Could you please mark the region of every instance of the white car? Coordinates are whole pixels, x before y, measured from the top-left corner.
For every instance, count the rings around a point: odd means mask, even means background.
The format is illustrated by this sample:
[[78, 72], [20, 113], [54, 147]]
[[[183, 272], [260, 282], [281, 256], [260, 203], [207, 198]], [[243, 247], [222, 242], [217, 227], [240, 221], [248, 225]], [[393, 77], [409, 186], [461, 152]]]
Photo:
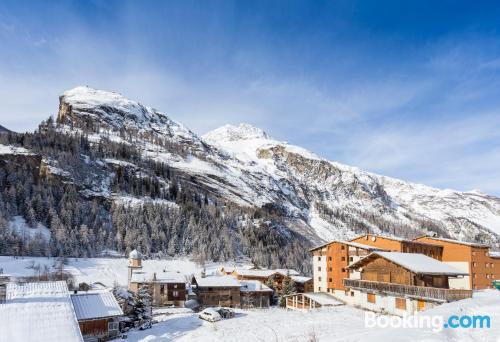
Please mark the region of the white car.
[[207, 308], [205, 309], [198, 314], [199, 318], [202, 319], [206, 320], [210, 322], [214, 322], [218, 321], [222, 319], [221, 315], [214, 309], [212, 308]]

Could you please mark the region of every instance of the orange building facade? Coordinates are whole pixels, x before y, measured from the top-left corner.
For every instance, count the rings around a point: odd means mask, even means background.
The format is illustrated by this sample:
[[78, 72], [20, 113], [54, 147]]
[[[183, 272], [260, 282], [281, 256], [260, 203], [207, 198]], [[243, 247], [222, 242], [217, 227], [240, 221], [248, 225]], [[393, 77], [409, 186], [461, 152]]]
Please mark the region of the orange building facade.
[[500, 279], [500, 259], [495, 257], [490, 256], [489, 246], [475, 243], [462, 242], [454, 240], [425, 236], [414, 239], [415, 241], [435, 244], [443, 247], [442, 261], [469, 273], [467, 280], [468, 283], [461, 286], [462, 287], [475, 290], [493, 288], [492, 281]]

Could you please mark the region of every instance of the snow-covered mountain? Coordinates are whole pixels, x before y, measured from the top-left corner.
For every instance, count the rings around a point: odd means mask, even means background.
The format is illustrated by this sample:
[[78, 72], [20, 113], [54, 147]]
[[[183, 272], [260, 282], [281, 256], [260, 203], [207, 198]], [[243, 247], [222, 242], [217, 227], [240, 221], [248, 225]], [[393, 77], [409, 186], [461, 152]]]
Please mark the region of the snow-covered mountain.
[[[92, 89], [88, 87], [77, 87], [61, 95], [57, 121], [59, 131], [68, 134], [85, 132], [90, 142], [97, 143], [103, 139], [136, 147], [144, 158], [162, 162], [188, 176], [190, 182], [202, 188], [221, 200], [233, 203], [242, 207], [264, 208], [291, 230], [307, 238], [313, 243], [334, 239], [348, 238], [366, 231], [411, 237], [429, 231], [459, 239], [500, 244], [500, 198], [479, 193], [436, 189], [375, 174], [327, 160], [303, 148], [274, 139], [262, 130], [247, 124], [223, 126], [200, 137], [159, 111], [127, 99], [120, 94]], [[118, 201], [121, 197], [101, 182], [98, 189], [83, 189], [88, 195], [108, 197]], [[103, 162], [133, 167], [135, 161], [123, 159]]]

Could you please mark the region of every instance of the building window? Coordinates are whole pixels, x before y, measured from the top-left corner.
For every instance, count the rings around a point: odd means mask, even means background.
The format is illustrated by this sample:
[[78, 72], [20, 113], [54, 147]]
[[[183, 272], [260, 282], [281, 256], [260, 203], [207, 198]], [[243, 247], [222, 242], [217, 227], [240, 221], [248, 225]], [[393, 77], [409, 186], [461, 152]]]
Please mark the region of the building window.
[[341, 250], [344, 250], [345, 248], [345, 246], [343, 245], [341, 245]]
[[174, 289], [177, 289], [178, 285], [176, 283], [174, 286]]
[[179, 293], [176, 289], [174, 292], [173, 290], [173, 297], [178, 297]]
[[118, 330], [118, 323], [116, 322], [108, 322], [108, 331], [111, 331]]
[[345, 257], [341, 257], [341, 261], [345, 261]]
[[321, 287], [318, 287], [318, 292], [321, 292]]
[[342, 273], [345, 273], [346, 272], [345, 268], [342, 268]]
[[321, 281], [323, 279], [320, 277], [318, 277], [318, 281]]
[[318, 271], [321, 271], [321, 266], [318, 266]]
[[332, 261], [332, 256], [329, 256], [328, 259], [330, 261]]
[[406, 310], [406, 299], [404, 298], [395, 298], [395, 305], [397, 309]]
[[372, 303], [376, 303], [376, 295], [372, 293], [367, 293], [367, 302]]
[[329, 271], [332, 272], [333, 270], [333, 268], [331, 267], [329, 267]]
[[161, 285], [160, 288], [160, 295], [164, 295], [164, 285]]
[[329, 279], [330, 284], [333, 280], [332, 278], [329, 278]]
[[350, 257], [349, 260], [351, 262], [353, 262], [353, 257]]
[[321, 256], [318, 256], [318, 261], [321, 261]]

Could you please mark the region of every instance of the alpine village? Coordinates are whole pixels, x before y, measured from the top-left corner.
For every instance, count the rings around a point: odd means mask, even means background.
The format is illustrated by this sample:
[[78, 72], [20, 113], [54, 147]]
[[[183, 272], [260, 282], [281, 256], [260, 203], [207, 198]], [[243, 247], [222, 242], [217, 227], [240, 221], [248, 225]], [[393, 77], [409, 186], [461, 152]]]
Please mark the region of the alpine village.
[[[244, 316], [272, 309], [284, 321], [295, 312], [319, 312], [326, 309], [367, 311], [396, 316], [412, 315], [449, 303], [474, 299], [479, 292], [500, 290], [500, 237], [484, 224], [472, 224], [483, 208], [498, 208], [498, 199], [461, 192], [442, 197], [439, 190], [378, 176], [322, 159], [298, 147], [274, 140], [264, 132], [250, 125], [226, 126], [201, 138], [163, 114], [117, 94], [79, 86], [62, 94], [57, 119], [49, 118], [34, 133], [16, 133], [5, 129], [0, 132], [0, 255], [0, 341], [105, 341], [124, 338], [152, 329], [189, 329], [163, 317], [190, 315], [190, 324], [231, 324]], [[426, 194], [405, 203], [403, 191]], [[253, 148], [254, 155], [237, 156], [235, 150]], [[464, 218], [469, 207], [474, 208], [470, 217]], [[447, 212], [445, 221], [441, 219], [437, 212]]]

